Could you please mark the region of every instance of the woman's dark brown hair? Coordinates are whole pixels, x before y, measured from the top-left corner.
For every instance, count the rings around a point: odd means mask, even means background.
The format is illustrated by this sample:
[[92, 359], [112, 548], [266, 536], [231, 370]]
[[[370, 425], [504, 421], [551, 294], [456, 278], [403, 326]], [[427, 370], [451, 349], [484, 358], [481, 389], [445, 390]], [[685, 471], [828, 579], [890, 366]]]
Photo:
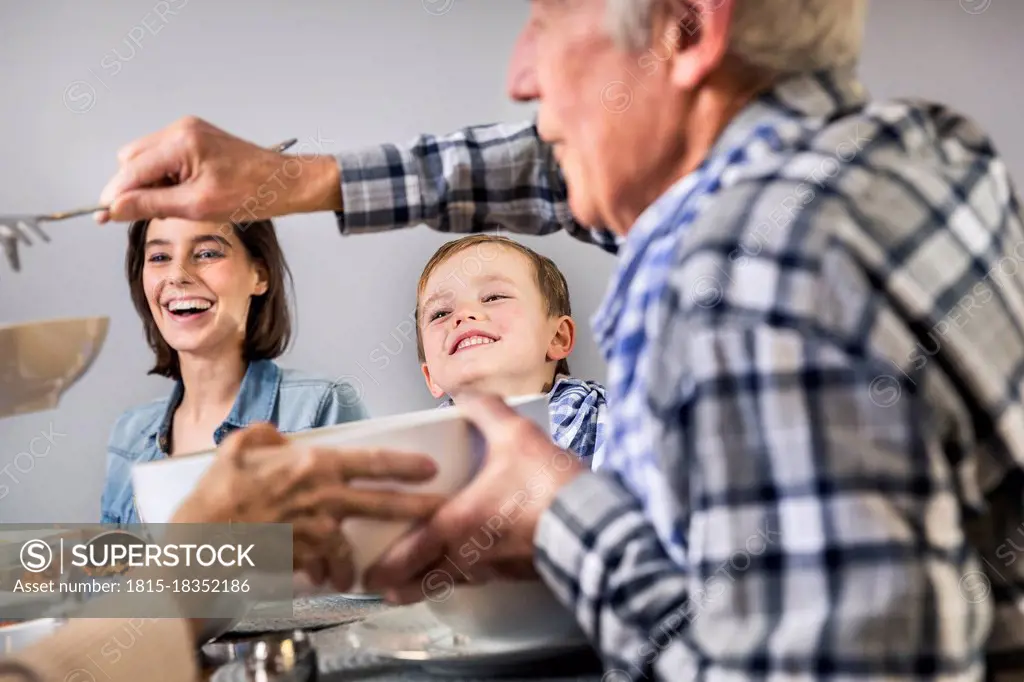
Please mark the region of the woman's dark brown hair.
[[[252, 297], [249, 310], [243, 347], [243, 360], [248, 363], [256, 360], [277, 358], [285, 351], [291, 340], [292, 322], [288, 299], [292, 286], [292, 276], [277, 238], [273, 223], [267, 220], [231, 225], [235, 235], [243, 245], [251, 259], [265, 267], [268, 279], [268, 288], [264, 294]], [[143, 323], [148, 344], [155, 353], [156, 361], [149, 373], [176, 379], [180, 378], [179, 354], [168, 345], [162, 336], [151, 313], [142, 282], [142, 274], [146, 259], [145, 246], [149, 221], [138, 221], [131, 224], [125, 263], [126, 273], [134, 306]]]

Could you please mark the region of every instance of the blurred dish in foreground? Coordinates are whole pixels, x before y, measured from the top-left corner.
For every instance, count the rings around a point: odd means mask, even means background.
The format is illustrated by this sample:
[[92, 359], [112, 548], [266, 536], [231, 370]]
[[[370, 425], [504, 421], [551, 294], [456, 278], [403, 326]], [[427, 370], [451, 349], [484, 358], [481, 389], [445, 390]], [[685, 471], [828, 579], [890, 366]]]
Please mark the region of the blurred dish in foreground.
[[86, 372], [95, 360], [107, 336], [109, 321], [108, 317], [87, 317], [48, 320], [0, 326], [0, 403], [0, 418], [56, 408], [64, 392]]

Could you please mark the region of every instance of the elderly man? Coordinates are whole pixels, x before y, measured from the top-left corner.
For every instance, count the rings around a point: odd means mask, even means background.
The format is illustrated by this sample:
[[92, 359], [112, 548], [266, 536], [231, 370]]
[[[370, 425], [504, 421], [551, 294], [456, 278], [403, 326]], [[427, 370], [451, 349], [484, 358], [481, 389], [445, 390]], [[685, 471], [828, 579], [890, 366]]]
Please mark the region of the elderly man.
[[[309, 162], [273, 203], [256, 201], [257, 189], [288, 162], [192, 118], [130, 145], [103, 196], [117, 221], [153, 215], [227, 219], [242, 207], [261, 216], [335, 209], [345, 233], [423, 222], [443, 230], [468, 231], [495, 225], [544, 234], [560, 227], [619, 252], [619, 266], [593, 327], [607, 359], [611, 415], [607, 470], [596, 474], [576, 468], [543, 434], [488, 397], [462, 401], [488, 438], [490, 459], [475, 481], [372, 570], [367, 580], [400, 600], [420, 597], [420, 580], [444, 558], [468, 576], [521, 575], [535, 568], [578, 619], [611, 670], [623, 679], [994, 678], [1023, 668], [1024, 620], [1018, 605], [1024, 574], [1005, 538], [1022, 523], [1024, 288], [1016, 274], [1024, 240], [1020, 208], [1004, 165], [976, 125], [940, 105], [870, 101], [854, 75], [864, 19], [864, 0], [534, 0], [509, 78], [513, 97], [540, 101], [537, 126], [474, 128], [446, 138], [425, 137], [409, 149], [386, 147]], [[498, 513], [508, 519], [494, 548], [483, 554], [458, 551]], [[564, 209], [563, 173], [574, 220]], [[173, 187], [145, 188], [170, 175]]]

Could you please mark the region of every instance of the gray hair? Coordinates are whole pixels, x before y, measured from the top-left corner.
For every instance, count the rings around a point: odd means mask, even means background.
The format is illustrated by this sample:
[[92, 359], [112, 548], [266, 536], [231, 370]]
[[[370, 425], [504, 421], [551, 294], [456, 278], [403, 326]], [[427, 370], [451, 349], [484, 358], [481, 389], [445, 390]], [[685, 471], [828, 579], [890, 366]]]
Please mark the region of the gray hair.
[[[735, 0], [730, 35], [729, 52], [752, 66], [784, 74], [828, 69], [850, 65], [856, 61], [860, 53], [867, 0]], [[659, 2], [677, 3], [682, 0], [606, 0], [608, 32], [619, 47], [629, 50], [640, 50], [650, 47], [653, 15]], [[721, 4], [721, 0], [691, 0], [695, 5], [712, 12]]]

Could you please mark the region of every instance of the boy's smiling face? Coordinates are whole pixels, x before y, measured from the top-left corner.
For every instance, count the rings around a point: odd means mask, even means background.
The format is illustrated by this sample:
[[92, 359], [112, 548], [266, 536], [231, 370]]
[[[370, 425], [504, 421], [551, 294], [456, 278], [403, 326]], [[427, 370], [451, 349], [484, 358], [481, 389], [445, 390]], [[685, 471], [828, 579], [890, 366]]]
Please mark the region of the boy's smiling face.
[[433, 270], [418, 297], [420, 331], [425, 359], [422, 369], [428, 387], [435, 398], [446, 395], [456, 398], [460, 391], [468, 389], [496, 393], [504, 397], [538, 393], [551, 383], [556, 362], [568, 356], [574, 343], [574, 324], [569, 316], [549, 316], [547, 304], [540, 289], [534, 264], [524, 255], [500, 244], [486, 243], [468, 247], [453, 254]]

